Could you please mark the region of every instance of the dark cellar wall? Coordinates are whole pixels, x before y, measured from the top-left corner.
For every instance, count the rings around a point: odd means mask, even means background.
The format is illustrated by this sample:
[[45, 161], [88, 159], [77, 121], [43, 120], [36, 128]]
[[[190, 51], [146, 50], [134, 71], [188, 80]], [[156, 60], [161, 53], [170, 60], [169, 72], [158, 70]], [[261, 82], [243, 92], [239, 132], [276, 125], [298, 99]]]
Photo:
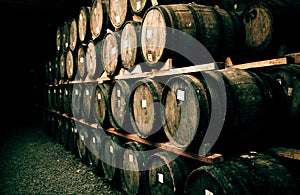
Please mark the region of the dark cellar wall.
[[21, 125], [25, 123], [31, 123], [42, 120], [41, 112], [44, 99], [43, 98], [43, 93], [45, 82], [45, 65], [47, 60], [52, 55], [55, 48], [55, 36], [53, 36], [53, 30], [55, 27], [58, 20], [60, 12], [53, 13], [53, 15], [44, 15], [29, 11], [9, 10], [3, 10], [3, 7], [1, 10], [1, 27], [2, 47], [1, 58], [2, 63], [1, 67], [2, 79], [2, 113], [5, 116], [1, 118], [5, 125]]

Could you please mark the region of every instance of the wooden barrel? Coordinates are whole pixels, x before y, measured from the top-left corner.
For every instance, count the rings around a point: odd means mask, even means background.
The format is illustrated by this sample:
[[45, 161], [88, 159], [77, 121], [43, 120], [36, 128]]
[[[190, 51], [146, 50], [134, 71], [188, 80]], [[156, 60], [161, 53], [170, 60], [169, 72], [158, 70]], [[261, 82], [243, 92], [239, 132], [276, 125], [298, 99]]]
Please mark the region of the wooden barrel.
[[102, 35], [104, 35], [106, 31], [109, 27], [110, 20], [109, 19], [107, 8], [107, 0], [94, 0], [91, 7], [90, 21], [90, 25], [92, 37], [93, 40], [100, 38], [102, 39]]
[[109, 117], [110, 121], [115, 130], [120, 130], [120, 131], [124, 130], [127, 132], [131, 133], [135, 132], [133, 131], [130, 119], [129, 106], [129, 99], [131, 92], [131, 86], [132, 84], [130, 80], [116, 80], [112, 82], [111, 87], [109, 94], [109, 107], [108, 105]]
[[53, 109], [54, 105], [53, 104], [53, 97], [54, 93], [53, 95], [54, 86], [52, 85], [50, 85], [46, 87], [46, 95], [47, 93], [46, 98], [47, 107], [50, 109]]
[[[172, 61], [177, 66], [185, 66], [189, 64], [190, 54], [183, 53], [188, 51], [190, 52], [194, 50], [196, 40], [202, 44], [205, 48], [202, 52], [205, 58], [204, 60], [196, 59], [200, 62], [193, 62], [199, 64], [208, 63], [212, 56], [215, 61], [224, 61], [227, 57], [232, 55], [236, 49], [234, 44], [244, 39], [236, 40], [237, 37], [244, 32], [240, 31], [236, 31], [242, 29], [237, 27], [238, 23], [233, 20], [239, 17], [232, 17], [235, 13], [211, 6], [193, 4], [180, 4], [160, 5], [154, 6], [147, 10], [143, 18], [141, 32], [141, 38], [142, 54], [146, 62], [151, 66], [157, 66], [157, 62], [164, 62], [169, 58], [175, 59]], [[187, 34], [178, 33], [182, 31]], [[198, 50], [203, 49], [199, 46]], [[175, 28], [179, 31], [174, 31]]]
[[145, 188], [144, 187], [144, 176], [145, 178], [144, 163], [145, 163], [147, 158], [148, 158], [143, 151], [147, 148], [143, 145], [137, 142], [133, 141], [129, 141], [123, 145], [124, 151], [121, 155], [122, 162], [121, 163], [120, 176], [122, 189], [128, 194], [135, 194], [144, 193]]
[[78, 135], [76, 143], [77, 145], [77, 150], [78, 156], [83, 163], [89, 165], [90, 163], [88, 157], [89, 150], [88, 149], [88, 144], [90, 128], [82, 124], [77, 124]]
[[139, 80], [135, 82], [132, 88], [132, 92], [129, 98], [129, 108], [130, 116], [133, 128], [135, 132], [139, 137], [151, 139], [160, 142], [166, 141], [166, 137], [163, 130], [163, 122], [161, 114], [163, 108], [162, 103], [162, 93], [164, 85], [158, 81], [149, 78], [145, 78]]
[[[286, 98], [287, 103], [283, 102], [281, 104], [286, 106], [287, 112], [281, 114], [281, 119], [284, 125], [282, 126], [287, 130], [283, 133], [279, 133], [280, 137], [285, 144], [294, 147], [299, 146], [296, 133], [297, 133], [297, 127], [298, 121], [300, 117], [300, 103], [299, 99], [300, 95], [300, 66], [297, 64], [289, 64], [283, 65], [277, 67], [273, 67], [263, 72], [270, 76], [278, 82], [282, 88], [283, 91]], [[286, 117], [286, 121], [284, 121], [284, 117]]]
[[102, 64], [101, 61], [101, 54], [100, 56], [101, 48], [100, 43], [92, 40], [91, 39], [88, 43], [87, 49], [86, 52], [86, 65], [87, 75], [86, 79], [88, 79], [92, 80], [97, 78], [102, 74], [103, 70]]
[[62, 27], [63, 26], [59, 25], [55, 28], [57, 28], [56, 31], [56, 51], [59, 52], [62, 50]]
[[[300, 5], [298, 2], [289, 0], [285, 1], [273, 0], [268, 1], [255, 1], [247, 6], [244, 10], [241, 16], [246, 31], [246, 35], [245, 44], [248, 51], [248, 55], [252, 55], [254, 59], [260, 60], [262, 58], [273, 58], [284, 55], [286, 51], [281, 51], [281, 47], [284, 47], [294, 45], [299, 42], [298, 36], [294, 31], [293, 26], [299, 24], [298, 21], [292, 20], [298, 16], [294, 15], [300, 11]], [[260, 54], [259, 56], [256, 54]]]
[[164, 131], [166, 135], [171, 142], [178, 147], [185, 148], [189, 146], [193, 149], [198, 149], [205, 134], [210, 118], [210, 95], [205, 83], [204, 79], [199, 76], [198, 78], [192, 75], [187, 74], [185, 75], [177, 75], [173, 76], [166, 82], [162, 97], [162, 101], [165, 108], [165, 120]]
[[134, 20], [130, 20], [125, 22], [122, 28], [122, 30], [120, 40], [120, 48], [121, 52], [120, 53], [121, 57], [122, 67], [129, 71], [131, 71], [135, 66], [136, 65], [144, 61], [141, 55], [140, 38], [140, 31], [141, 23], [133, 21]]
[[64, 84], [61, 84], [57, 85], [57, 107], [56, 111], [61, 112], [59, 113], [63, 114], [65, 113], [64, 108], [64, 92], [65, 86]]
[[53, 85], [52, 88], [52, 93], [51, 97], [52, 95], [51, 103], [52, 107], [50, 107], [54, 110], [57, 110], [57, 106], [58, 104], [57, 99], [58, 101], [58, 97], [57, 93], [58, 95], [57, 85]]
[[66, 54], [66, 61], [65, 59], [66, 67], [66, 75], [67, 75], [66, 79], [70, 81], [73, 81], [75, 78], [77, 72], [76, 55], [74, 55], [75, 53], [70, 49], [69, 48]]
[[186, 163], [182, 158], [177, 156], [173, 153], [168, 152], [164, 151], [162, 152], [157, 152], [150, 156], [146, 164], [145, 181], [145, 188], [147, 189], [147, 193], [152, 195], [159, 194], [163, 192], [166, 194], [183, 194], [184, 185], [188, 175], [190, 171], [189, 164]]
[[62, 144], [62, 131], [64, 127], [63, 124], [63, 118], [60, 116], [58, 114], [55, 118], [54, 135], [53, 133], [55, 141], [60, 144]]
[[86, 54], [87, 46], [80, 44], [78, 47], [77, 53], [76, 57], [77, 56], [76, 62], [78, 71], [77, 70], [76, 79], [79, 80], [85, 80], [87, 74], [86, 65]]
[[50, 58], [46, 64], [46, 71], [45, 69], [46, 73], [46, 77], [47, 81], [49, 84], [54, 83], [54, 65], [55, 61], [54, 63], [54, 58], [51, 58], [51, 60]]
[[121, 157], [120, 155], [122, 150], [121, 149], [124, 142], [120, 137], [112, 134], [105, 136], [103, 140], [102, 150], [102, 155], [101, 159], [104, 176], [108, 181], [116, 181], [115, 185], [119, 185], [120, 183], [116, 182], [120, 180], [119, 170], [122, 162]]
[[104, 36], [103, 40], [101, 53], [102, 55], [103, 68], [107, 75], [110, 76], [112, 76], [117, 75], [121, 67], [120, 48], [120, 36], [119, 32], [109, 31]]
[[91, 129], [91, 131], [89, 133], [88, 148], [89, 150], [88, 155], [89, 161], [98, 175], [101, 176], [103, 175], [103, 171], [102, 167], [101, 158], [102, 153], [103, 141], [104, 131], [101, 129]]
[[[185, 183], [184, 190], [184, 194], [257, 194], [280, 194], [287, 190], [287, 194], [297, 194], [298, 191], [295, 180], [292, 176], [289, 170], [273, 159], [264, 159], [265, 155], [256, 156], [245, 154], [244, 157], [233, 157], [223, 162], [211, 165], [204, 165], [193, 170], [189, 175]], [[242, 158], [248, 158], [246, 164]]]
[[64, 99], [64, 111], [67, 116], [71, 117], [73, 116], [72, 105], [72, 98], [73, 84], [67, 84], [66, 86], [65, 84], [64, 93], [63, 91], [64, 97], [63, 97]]
[[69, 129], [70, 122], [68, 118], [62, 118], [62, 122], [61, 135], [61, 143], [64, 149], [68, 151], [69, 151], [70, 147], [69, 149], [69, 134], [70, 127]]
[[[155, 0], [129, 0], [130, 5], [130, 9], [133, 15], [137, 15], [143, 17], [145, 13], [150, 7], [158, 5], [178, 4], [183, 3], [191, 3], [195, 1], [191, 0], [165, 0], [161, 1]], [[218, 1], [216, 0], [202, 0], [198, 2], [203, 5], [211, 5], [213, 6], [218, 4]]]
[[109, 4], [108, 2], [109, 8], [108, 13], [110, 21], [114, 28], [117, 29], [121, 28], [125, 21], [129, 19], [130, 14], [130, 10], [128, 0], [117, 0], [119, 1], [113, 0], [108, 0]]
[[70, 43], [70, 22], [71, 21], [67, 20], [63, 22], [62, 31], [62, 51], [65, 51], [66, 52], [69, 47]]
[[54, 83], [58, 83], [58, 82], [60, 79], [60, 53], [57, 53], [54, 59]]
[[77, 119], [81, 119], [82, 117], [82, 101], [83, 91], [83, 87], [81, 83], [75, 83], [73, 84], [72, 97], [72, 108], [73, 116], [77, 118]]
[[95, 100], [94, 107], [97, 120], [103, 128], [107, 129], [108, 128], [112, 127], [111, 123], [110, 122], [108, 111], [109, 99], [109, 94], [111, 86], [110, 84], [112, 83], [108, 82], [104, 82], [97, 85], [96, 84], [95, 93]]
[[274, 99], [275, 99], [272, 87], [261, 77], [252, 71], [239, 69], [223, 69], [225, 70], [219, 70], [225, 82], [227, 103], [226, 114], [223, 127], [217, 141], [213, 146], [216, 151], [227, 153], [234, 153], [252, 149], [254, 150], [258, 148], [265, 147], [269, 142], [270, 135], [275, 133], [276, 126], [282, 122], [269, 119], [281, 114], [281, 107], [274, 107]]
[[70, 151], [75, 157], [78, 157], [77, 138], [78, 140], [78, 131], [76, 123], [74, 120], [70, 119], [69, 124], [69, 136], [68, 143]]
[[67, 78], [66, 67], [66, 53], [67, 52], [63, 51], [60, 53], [59, 60], [59, 69], [60, 71], [59, 80], [65, 80]]
[[70, 43], [69, 48], [72, 52], [75, 51], [76, 47], [77, 49], [78, 38], [78, 34], [77, 19], [73, 18], [72, 18], [70, 22], [70, 39], [69, 37]]
[[78, 38], [80, 42], [80, 44], [87, 44], [88, 41], [92, 38], [91, 34], [90, 23], [90, 13], [91, 7], [87, 6], [84, 6], [80, 7], [80, 8], [78, 20]]
[[95, 122], [95, 112], [94, 107], [95, 95], [94, 97], [96, 85], [95, 83], [86, 83], [83, 85], [82, 102], [82, 109], [83, 119], [87, 122], [91, 124], [94, 124]]

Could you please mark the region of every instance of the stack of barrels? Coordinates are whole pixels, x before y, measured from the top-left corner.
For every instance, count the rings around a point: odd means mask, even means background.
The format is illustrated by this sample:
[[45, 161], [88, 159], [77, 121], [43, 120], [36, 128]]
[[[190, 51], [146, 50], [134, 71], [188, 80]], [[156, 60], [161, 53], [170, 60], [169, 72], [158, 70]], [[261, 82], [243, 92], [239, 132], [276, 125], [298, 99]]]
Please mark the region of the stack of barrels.
[[[274, 146], [300, 147], [296, 134], [297, 122], [300, 118], [300, 64], [285, 64], [259, 69], [242, 69], [234, 68], [218, 69], [217, 65], [211, 70], [181, 73], [173, 73], [166, 71], [158, 76], [134, 76], [137, 69], [140, 73], [160, 72], [166, 61], [171, 59], [172, 66], [178, 68], [225, 61], [229, 57], [237, 62], [253, 61], [277, 57], [288, 52], [300, 51], [298, 37], [292, 29], [291, 21], [298, 22], [293, 20], [300, 5], [297, 1], [290, 0], [284, 1], [275, 0], [269, 1], [193, 1], [117, 0], [95, 0], [79, 7], [77, 16], [69, 18], [56, 28], [56, 55], [46, 63], [47, 81], [45, 92], [45, 102], [47, 109], [45, 117], [45, 129], [47, 133], [84, 162], [93, 165], [98, 174], [120, 187], [128, 194], [159, 194], [163, 192], [170, 194], [234, 194], [281, 193], [298, 194], [300, 176], [292, 173], [276, 159], [267, 155], [247, 151], [258, 150]], [[221, 153], [227, 157], [224, 162], [210, 165], [189, 159], [181, 155], [154, 146], [163, 143], [170, 144], [173, 148], [200, 156]], [[123, 71], [129, 72], [129, 76], [119, 77]]]

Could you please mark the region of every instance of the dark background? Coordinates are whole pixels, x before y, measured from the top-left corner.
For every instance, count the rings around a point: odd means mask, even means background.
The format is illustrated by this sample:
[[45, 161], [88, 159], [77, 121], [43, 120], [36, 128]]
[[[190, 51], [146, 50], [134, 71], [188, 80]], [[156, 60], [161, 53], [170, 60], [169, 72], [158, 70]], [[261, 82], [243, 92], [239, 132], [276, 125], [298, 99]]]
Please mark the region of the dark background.
[[76, 0], [0, 0], [0, 8], [1, 54], [1, 72], [2, 110], [1, 108], [3, 125], [12, 125], [26, 123], [31, 123], [41, 119], [42, 108], [44, 101], [45, 74], [47, 61], [55, 55], [56, 50], [56, 28], [68, 17], [72, 15], [77, 16], [80, 5], [88, 4], [91, 2]]

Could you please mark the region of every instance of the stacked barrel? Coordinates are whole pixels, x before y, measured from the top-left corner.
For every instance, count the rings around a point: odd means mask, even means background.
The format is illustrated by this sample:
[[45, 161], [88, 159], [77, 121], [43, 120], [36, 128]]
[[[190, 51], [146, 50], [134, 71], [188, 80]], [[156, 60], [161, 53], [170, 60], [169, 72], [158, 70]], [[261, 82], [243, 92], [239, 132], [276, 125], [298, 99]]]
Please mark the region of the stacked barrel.
[[[78, 6], [78, 13], [69, 18], [56, 27], [56, 55], [46, 63], [47, 82], [45, 92], [45, 102], [46, 106], [45, 125], [46, 132], [85, 163], [93, 166], [98, 174], [119, 187], [127, 194], [158, 194], [162, 193], [175, 194], [249, 194], [278, 192], [294, 194], [299, 193], [299, 175], [294, 175], [274, 157], [258, 153], [248, 153], [253, 150], [259, 151], [272, 146], [300, 147], [296, 134], [297, 122], [300, 118], [300, 65], [291, 63], [259, 69], [219, 68], [218, 64], [225, 63], [230, 58], [237, 62], [246, 62], [279, 57], [289, 52], [300, 51], [299, 39], [291, 28], [290, 22], [300, 6], [292, 0], [286, 1], [202, 1], [104, 0], [95, 0]], [[209, 164], [191, 156], [206, 157], [215, 153], [220, 153], [226, 156], [225, 161], [217, 164]], [[173, 70], [194, 67], [191, 71], [175, 72]], [[293, 12], [287, 11], [294, 2]]]

